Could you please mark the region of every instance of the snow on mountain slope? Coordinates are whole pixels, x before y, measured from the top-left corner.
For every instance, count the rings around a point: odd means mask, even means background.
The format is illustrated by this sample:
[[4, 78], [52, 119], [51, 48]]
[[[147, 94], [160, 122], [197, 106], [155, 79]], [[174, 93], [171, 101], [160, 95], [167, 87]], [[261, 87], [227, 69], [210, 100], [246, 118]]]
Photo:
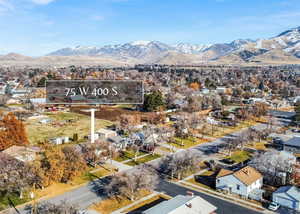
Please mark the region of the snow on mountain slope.
[[[243, 61], [251, 60], [251, 58], [259, 58], [259, 55], [263, 54], [267, 57], [266, 52], [270, 51], [268, 59], [272, 59], [272, 54], [278, 54], [278, 56], [274, 56], [274, 59], [283, 58], [287, 58], [287, 56], [283, 57], [282, 51], [288, 55], [300, 58], [300, 27], [293, 28], [281, 33], [277, 36], [267, 39], [259, 39], [255, 41], [248, 39], [238, 39], [228, 43], [221, 43], [209, 45], [198, 44], [180, 43], [174, 45], [170, 45], [157, 41], [136, 41], [122, 44], [112, 45], [107, 45], [99, 47], [87, 47], [79, 46], [72, 48], [64, 48], [56, 51], [49, 54], [49, 56], [79, 56], [79, 55], [111, 58], [116, 60], [131, 61], [137, 61], [141, 63], [161, 62], [165, 62], [164, 58], [171, 59], [172, 62], [181, 56], [186, 60], [194, 58], [197, 59], [202, 59], [203, 61], [216, 60], [226, 56], [226, 60], [231, 57], [238, 58]], [[280, 51], [271, 51], [272, 50], [282, 50]]]

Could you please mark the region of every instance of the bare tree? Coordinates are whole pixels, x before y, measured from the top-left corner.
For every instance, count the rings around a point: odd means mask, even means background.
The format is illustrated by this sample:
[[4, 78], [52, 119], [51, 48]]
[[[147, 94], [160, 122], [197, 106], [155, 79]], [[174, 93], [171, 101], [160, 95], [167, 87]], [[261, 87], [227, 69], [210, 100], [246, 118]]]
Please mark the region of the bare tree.
[[232, 151], [236, 149], [239, 144], [239, 141], [235, 138], [225, 138], [224, 141], [224, 149], [228, 151], [228, 155], [231, 156]]
[[145, 190], [152, 191], [156, 186], [158, 182], [158, 177], [155, 171], [150, 169], [147, 167], [142, 166], [130, 172], [126, 172], [113, 176], [112, 179], [106, 188], [106, 191], [109, 197], [116, 197], [120, 196], [125, 197], [133, 201], [137, 197], [141, 190]]
[[251, 167], [252, 166], [262, 173], [266, 182], [272, 185], [284, 185], [288, 182], [289, 183], [290, 182], [289, 177], [293, 172], [293, 167], [296, 162], [296, 158], [291, 154], [286, 152], [280, 152], [273, 150], [264, 153], [256, 154], [250, 163]]
[[33, 187], [33, 185], [37, 178], [30, 166], [7, 155], [3, 153], [0, 153], [0, 195], [5, 195], [11, 193], [18, 193], [22, 199], [23, 195], [23, 191], [28, 190]]
[[7, 95], [0, 95], [0, 106], [2, 106], [6, 105], [7, 101], [9, 100], [9, 96]]
[[172, 178], [176, 177], [180, 179], [186, 174], [190, 172], [193, 172], [199, 169], [199, 164], [201, 160], [201, 154], [197, 153], [198, 154], [193, 154], [189, 151], [185, 151], [185, 152], [176, 153], [172, 155], [169, 155], [162, 159], [162, 160], [159, 167], [161, 172], [168, 175]]
[[41, 203], [34, 205], [28, 209], [28, 214], [85, 214], [81, 212], [79, 208], [78, 208], [74, 205], [70, 204], [65, 201], [63, 201], [58, 204], [48, 203], [50, 202]]

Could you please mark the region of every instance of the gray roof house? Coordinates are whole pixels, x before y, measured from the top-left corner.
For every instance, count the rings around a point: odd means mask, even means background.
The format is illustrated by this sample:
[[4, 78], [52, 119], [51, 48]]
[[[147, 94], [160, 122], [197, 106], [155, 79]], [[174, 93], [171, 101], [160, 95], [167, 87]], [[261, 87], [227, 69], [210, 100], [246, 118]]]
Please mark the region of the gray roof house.
[[143, 214], [191, 214], [195, 213], [208, 214], [215, 214], [216, 209], [218, 208], [208, 202], [202, 198], [198, 196], [187, 196], [179, 195], [167, 201], [162, 202], [159, 204], [143, 212]]
[[282, 146], [284, 151], [287, 151], [293, 153], [300, 153], [300, 136], [294, 136], [294, 137], [286, 141], [282, 141]]
[[272, 194], [272, 198], [273, 202], [275, 202], [281, 205], [282, 206], [290, 208], [295, 210], [300, 211], [300, 189], [294, 186], [283, 186], [278, 189]]

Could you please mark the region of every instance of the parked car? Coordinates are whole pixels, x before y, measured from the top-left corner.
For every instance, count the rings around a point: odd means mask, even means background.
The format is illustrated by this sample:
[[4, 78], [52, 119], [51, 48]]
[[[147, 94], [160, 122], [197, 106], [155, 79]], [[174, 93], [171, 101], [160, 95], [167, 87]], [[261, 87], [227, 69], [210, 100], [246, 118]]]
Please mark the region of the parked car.
[[277, 209], [281, 206], [277, 203], [273, 202], [271, 202], [268, 207], [268, 209], [274, 211], [279, 210]]

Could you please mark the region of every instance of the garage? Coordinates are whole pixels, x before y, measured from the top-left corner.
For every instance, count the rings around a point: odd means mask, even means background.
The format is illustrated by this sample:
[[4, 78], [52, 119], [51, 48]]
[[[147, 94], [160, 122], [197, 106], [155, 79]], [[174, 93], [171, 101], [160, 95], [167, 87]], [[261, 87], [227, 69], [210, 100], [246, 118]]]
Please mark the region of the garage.
[[281, 187], [275, 191], [272, 195], [272, 200], [277, 203], [284, 207], [287, 207], [295, 210], [300, 211], [300, 189], [294, 186], [283, 186], [285, 187]]

